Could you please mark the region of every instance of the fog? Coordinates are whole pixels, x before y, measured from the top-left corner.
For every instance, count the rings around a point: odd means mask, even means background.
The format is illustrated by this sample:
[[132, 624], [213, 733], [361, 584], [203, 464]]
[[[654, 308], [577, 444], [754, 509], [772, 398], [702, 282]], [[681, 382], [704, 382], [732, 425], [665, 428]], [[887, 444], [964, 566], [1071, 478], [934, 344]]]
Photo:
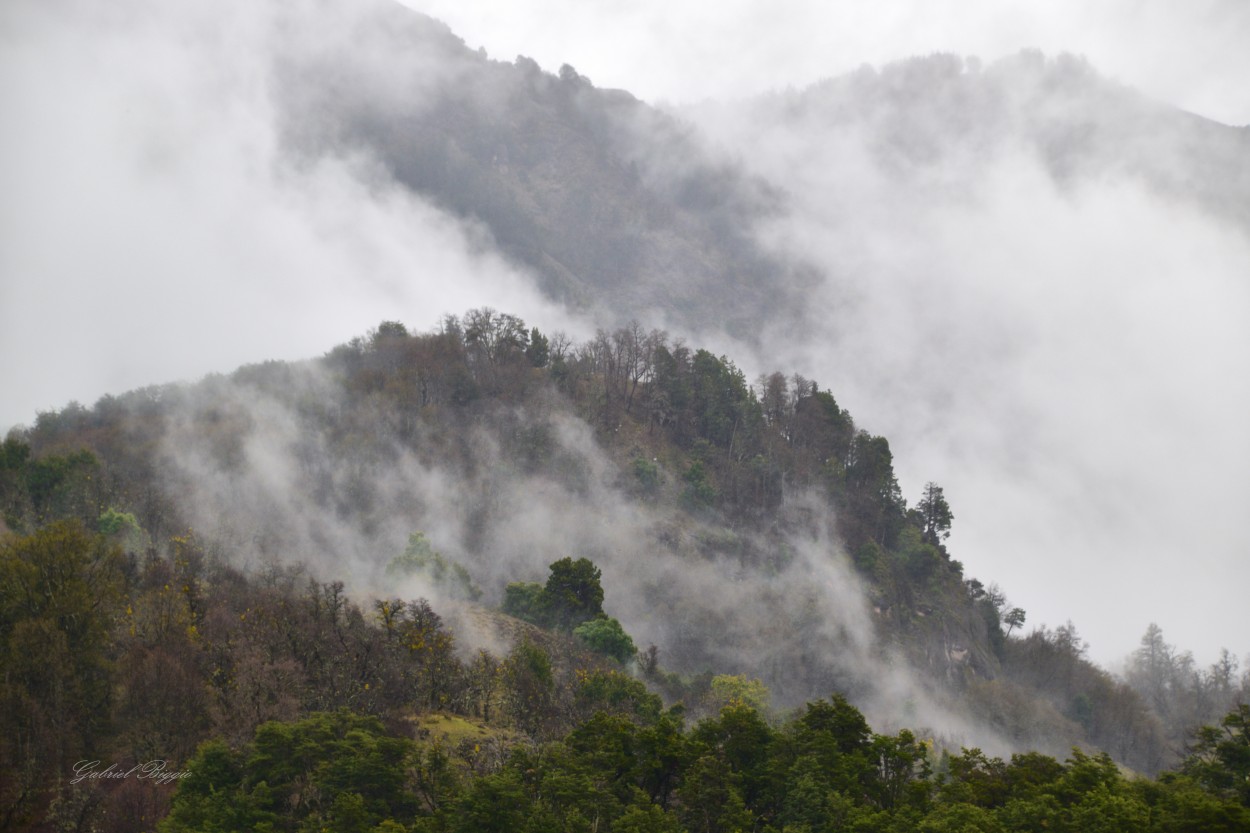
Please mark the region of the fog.
[[[762, 245], [815, 264], [827, 278], [807, 304], [811, 330], [766, 330], [759, 353], [710, 332], [700, 334], [753, 370], [800, 370], [830, 388], [862, 426], [890, 438], [905, 495], [914, 502], [927, 479], [941, 482], [956, 514], [951, 550], [973, 576], [998, 583], [1034, 624], [1074, 622], [1098, 660], [1111, 663], [1132, 649], [1149, 621], [1208, 662], [1221, 644], [1245, 655], [1250, 612], [1237, 593], [1246, 576], [1247, 439], [1250, 239], [1235, 212], [1117, 168], [1101, 155], [1066, 180], [1040, 155], [1026, 128], [1009, 119], [990, 133], [991, 148], [950, 140], [938, 124], [935, 159], [881, 156], [887, 121], [753, 120], [765, 100], [679, 109], [719, 150], [785, 189], [787, 211], [752, 231]], [[282, 14], [250, 2], [32, 2], [0, 7], [0, 93], [8, 126], [0, 134], [0, 390], [0, 427], [31, 422], [37, 411], [157, 382], [191, 378], [261, 359], [311, 357], [387, 318], [425, 329], [444, 313], [487, 303], [544, 327], [586, 332], [594, 324], [540, 297], [532, 275], [492, 251], [489, 232], [445, 213], [391, 182], [372, 159], [347, 149], [314, 156], [292, 154], [284, 143], [276, 59], [316, 48], [320, 32], [351, 24], [322, 1], [285, 4]], [[502, 59], [531, 54], [549, 71], [568, 61], [598, 84], [680, 104], [799, 87], [858, 68], [940, 49], [994, 60], [1024, 47], [1084, 53], [1096, 70], [1169, 103], [1233, 124], [1250, 122], [1247, 6], [1234, 0], [1177, 6], [1163, 3], [933, 4], [769, 6], [550, 3], [412, 3], [444, 19], [471, 45]], [[371, 67], [381, 81], [392, 76], [387, 58], [420, 60], [382, 50]], [[455, 549], [459, 532], [430, 529], [439, 544]], [[403, 90], [407, 107], [425, 93], [421, 84]], [[431, 87], [444, 80], [437, 66], [422, 68]], [[642, 616], [626, 615], [629, 625], [648, 634]], [[440, 475], [417, 468], [425, 489]], [[607, 498], [586, 510], [614, 512]]]
[[[792, 213], [760, 231], [770, 245], [813, 259], [830, 278], [815, 309], [820, 322], [799, 347], [791, 329], [769, 337], [764, 353], [821, 380], [867, 425], [891, 438], [904, 491], [913, 501], [929, 478], [944, 484], [956, 514], [951, 548], [973, 574], [998, 581], [1034, 624], [1074, 622], [1097, 660], [1110, 665], [1133, 649], [1150, 621], [1209, 663], [1223, 644], [1244, 655], [1250, 618], [1236, 591], [1246, 576], [1247, 535], [1237, 520], [1250, 494], [1240, 474], [1250, 457], [1242, 416], [1250, 406], [1250, 336], [1243, 323], [1250, 308], [1250, 230], [1222, 211], [1222, 201], [1193, 198], [1205, 186], [1188, 158], [1154, 151], [1155, 172], [1139, 176], [1132, 133], [1102, 146], [1075, 144], [1065, 109], [1087, 119], [1088, 99], [1102, 100], [1099, 83], [1081, 63], [1028, 56], [988, 68], [935, 59], [864, 74], [802, 97], [766, 98], [748, 107], [703, 107], [695, 113], [706, 129], [740, 152], [749, 165], [790, 190]], [[1172, 124], [1152, 124], [1158, 148], [1166, 148]], [[1156, 186], [1173, 176], [1191, 183], [1179, 193]], [[1051, 110], [1040, 135], [1031, 121], [1042, 107]], [[1057, 76], [1071, 86], [1036, 97]], [[1130, 108], [1105, 125], [1137, 118]]]
[[[372, 161], [346, 154], [308, 159], [294, 157], [282, 147], [273, 79], [277, 49], [302, 49], [318, 30], [294, 27], [272, 8], [246, 2], [176, 4], [130, 0], [119, 4], [14, 2], [0, 8], [0, 93], [8, 124], [0, 139], [0, 351], [7, 358], [0, 370], [0, 426], [34, 422], [35, 413], [153, 383], [189, 379], [267, 358], [302, 358], [320, 354], [384, 319], [401, 319], [426, 328], [448, 311], [486, 303], [566, 329], [577, 329], [559, 310], [539, 297], [531, 281], [490, 251], [488, 234], [445, 215], [371, 170]], [[292, 18], [317, 20], [314, 3], [281, 5]]]
[[[504, 654], [510, 647], [458, 602], [464, 589], [420, 573], [401, 578], [385, 570], [413, 532], [421, 531], [442, 555], [467, 569], [485, 604], [498, 606], [508, 581], [545, 581], [550, 563], [565, 553], [589, 557], [602, 569], [606, 613], [618, 619], [641, 647], [656, 645], [664, 668], [685, 673], [739, 673], [767, 682], [776, 709], [791, 708], [835, 690], [848, 692], [880, 731], [910, 726], [951, 746], [974, 745], [1004, 755], [1012, 745], [947, 702], [930, 680], [912, 671], [905, 657], [880, 642], [867, 594], [835, 535], [827, 500], [795, 492], [778, 515], [783, 536], [757, 540], [687, 515], [670, 499], [639, 501], [633, 482], [601, 449], [592, 428], [552, 393], [522, 407], [486, 409], [454, 437], [436, 423], [415, 426], [416, 437], [396, 437], [395, 415], [349, 397], [337, 378], [313, 362], [283, 370], [214, 378], [166, 399], [167, 425], [159, 450], [161, 482], [203, 541], [241, 565], [263, 571], [270, 563], [305, 563], [317, 578], [345, 580], [349, 591], [364, 597], [426, 597], [449, 620], [463, 654], [484, 647]], [[542, 449], [538, 468], [524, 466], [522, 444], [530, 440]], [[1038, 737], [1029, 740], [1056, 753], [1064, 751], [1060, 738]], [[672, 491], [680, 473], [661, 470], [662, 490]], [[248, 379], [267, 375], [264, 385]]]
[[689, 103], [706, 98], [733, 98], [793, 86], [914, 55], [948, 52], [994, 60], [1026, 48], [1083, 54], [1106, 73], [1169, 103], [1229, 124], [1250, 124], [1250, 94], [1243, 81], [1250, 73], [1250, 58], [1244, 45], [1250, 37], [1250, 7], [1239, 0], [1200, 0], [1182, 5], [1161, 0], [1112, 0], [1095, 4], [1071, 0], [944, 0], [887, 0], [870, 4], [792, 0], [763, 4], [740, 0], [719, 3], [581, 2], [574, 0], [485, 0], [468, 4], [456, 0], [404, 0], [405, 4], [444, 20], [473, 47], [483, 46], [493, 57], [509, 60], [517, 54], [529, 55], [549, 70], [568, 62], [601, 86], [627, 89], [651, 102]]
[[[571, 4], [555, 0], [518, 4], [464, 4], [408, 0], [449, 22], [467, 42], [503, 59], [522, 52], [550, 69], [567, 61], [600, 86], [626, 88], [694, 122], [725, 154], [788, 189], [789, 219], [758, 230], [764, 243], [817, 264], [830, 279], [810, 310], [816, 333], [800, 345], [787, 324], [747, 364], [759, 370], [798, 368], [831, 388], [863, 425], [890, 438], [905, 495], [913, 501], [930, 478], [944, 485], [956, 514], [951, 549], [973, 575], [996, 581], [1029, 615], [1029, 625], [1075, 623], [1094, 659], [1113, 667], [1133, 649], [1150, 621], [1208, 663], [1223, 644], [1242, 656], [1250, 652], [1250, 612], [1239, 600], [1250, 539], [1237, 521], [1250, 496], [1240, 472], [1250, 461], [1250, 442], [1241, 426], [1250, 401], [1250, 338], [1242, 324], [1250, 310], [1246, 143], [1220, 162], [1196, 158], [1189, 140], [1141, 115], [1155, 105], [1143, 100], [1127, 113], [1101, 113], [1099, 96], [1008, 101], [1003, 123], [974, 112], [962, 136], [936, 103], [928, 125], [897, 101], [860, 124], [823, 123], [740, 102], [744, 96], [796, 89], [873, 64], [870, 75], [903, 57], [940, 52], [977, 56], [970, 73], [1035, 47], [1085, 73], [1227, 124], [1250, 124], [1250, 95], [1240, 80], [1250, 75], [1250, 7], [1239, 3], [960, 3], [820, 4]], [[1044, 134], [1047, 119], [1093, 122], [1113, 136], [1068, 179], [1029, 142], [1028, 119]], [[885, 158], [911, 142], [937, 142], [936, 162]], [[1222, 176], [1229, 188], [1219, 199], [1191, 197]], [[1117, 139], [1141, 153], [1118, 160]], [[1240, 207], [1229, 216], [1217, 205], [1230, 199]], [[1127, 175], [1134, 166], [1148, 168], [1153, 178]]]

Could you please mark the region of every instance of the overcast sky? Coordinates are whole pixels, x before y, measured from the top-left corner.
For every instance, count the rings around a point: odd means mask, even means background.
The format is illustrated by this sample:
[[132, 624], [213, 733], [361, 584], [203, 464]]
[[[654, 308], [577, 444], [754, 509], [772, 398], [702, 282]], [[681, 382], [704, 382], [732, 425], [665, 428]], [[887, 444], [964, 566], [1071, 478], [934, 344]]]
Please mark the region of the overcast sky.
[[[244, 2], [168, 4], [153, 0], [47, 3], [17, 0], [0, 8], [0, 306], [0, 430], [67, 403], [267, 359], [315, 356], [388, 317], [427, 328], [442, 314], [485, 304], [575, 332], [579, 323], [537, 295], [518, 268], [483, 250], [474, 230], [369, 176], [350, 158], [293, 168], [280, 158], [264, 79], [266, 35]], [[1032, 624], [1074, 621], [1103, 662], [1125, 655], [1151, 619], [1208, 662], [1221, 643], [1245, 655], [1250, 614], [1240, 595], [1246, 582], [1247, 538], [1238, 519], [1246, 502], [1245, 377], [1222, 375], [1244, 369], [1246, 288], [1229, 277], [1248, 273], [1245, 236], [1142, 200], [1131, 190], [1098, 191], [1074, 207], [1019, 170], [1003, 170], [975, 219], [932, 218], [915, 246], [904, 250], [860, 234], [861, 251], [898, 275], [903, 289], [930, 264], [958, 266], [969, 280], [952, 315], [983, 321], [985, 312], [1026, 330], [1090, 325], [1078, 340], [1047, 341], [1012, 364], [962, 365], [977, 396], [913, 413], [899, 409], [899, 392], [872, 389], [885, 367], [907, 368], [905, 350], [855, 376], [822, 377], [868, 428], [891, 437], [910, 500], [930, 476], [946, 484], [956, 511], [955, 555], [1030, 611]], [[531, 56], [551, 72], [568, 62], [599, 86], [627, 88], [646, 100], [680, 103], [806, 84], [868, 64], [939, 50], [996, 58], [1027, 47], [1083, 53], [1098, 70], [1159, 98], [1229, 124], [1250, 123], [1250, 4], [1242, 0], [1069, 2], [657, 2], [410, 0], [496, 59]], [[1121, 277], [1126, 262], [1154, 277], [1127, 307], [1118, 303], [1129, 286], [1113, 281], [1096, 286], [1094, 306], [1076, 283], [1063, 284], [1057, 301], [1045, 275], [1077, 275], [1093, 260]], [[1158, 338], [1145, 326], [1181, 309], [1168, 291], [1197, 263], [1203, 270], [1188, 326]], [[965, 329], [937, 356], [993, 352], [993, 339]], [[1036, 281], [1011, 292], [989, 281], [1023, 259]], [[1034, 445], [1007, 444], [984, 414], [1014, 419]], [[1100, 339], [1113, 346], [1101, 367], [1066, 375]], [[1057, 251], [1026, 226], [1038, 217], [1074, 249]], [[819, 256], [820, 226], [788, 232]], [[1023, 187], [1041, 213], [1023, 217], [1013, 196]], [[905, 316], [870, 334], [879, 339], [902, 332]], [[896, 294], [868, 299], [886, 314]]]
[[1250, 125], [1250, 4], [1241, 0], [1099, 0], [877, 0], [870, 2], [815, 0], [723, 0], [719, 2], [580, 0], [404, 0], [409, 5], [443, 19], [474, 48], [484, 47], [493, 59], [511, 60], [519, 53], [533, 58], [550, 71], [567, 62], [599, 86], [625, 88], [647, 101], [679, 103], [808, 84], [819, 79], [913, 55], [947, 52], [993, 60], [1025, 48], [1084, 54], [1101, 72], [1171, 103], [1228, 124]]

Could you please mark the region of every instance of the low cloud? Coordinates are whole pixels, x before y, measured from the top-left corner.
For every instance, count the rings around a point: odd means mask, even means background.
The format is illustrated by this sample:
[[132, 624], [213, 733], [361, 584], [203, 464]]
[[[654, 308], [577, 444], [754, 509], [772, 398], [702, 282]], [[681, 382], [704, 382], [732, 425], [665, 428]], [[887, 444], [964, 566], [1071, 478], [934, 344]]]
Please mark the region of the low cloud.
[[1115, 109], [1099, 121], [1094, 100], [1139, 119], [1134, 101], [1072, 59], [1034, 55], [984, 71], [957, 59], [928, 59], [866, 72], [802, 94], [761, 99], [752, 107], [703, 108], [695, 117], [743, 162], [789, 191], [789, 216], [760, 230], [764, 244], [817, 264], [828, 279], [811, 300], [812, 329], [800, 338], [791, 327], [766, 337], [763, 355], [780, 367], [796, 367], [830, 387], [861, 424], [890, 438], [904, 491], [913, 501], [927, 479], [942, 483], [956, 513], [951, 549], [976, 576], [997, 581], [1037, 624], [1074, 620], [1098, 660], [1108, 664], [1128, 653], [1151, 620], [1209, 662], [1223, 643], [1242, 653], [1250, 619], [1233, 589], [1243, 583], [1246, 535], [1235, 520], [1250, 497], [1240, 472], [1250, 460], [1250, 444], [1239, 422], [1250, 403], [1250, 338], [1242, 323], [1250, 307], [1250, 240], [1232, 203], [1209, 182], [1240, 176], [1239, 155], [1203, 159], [1153, 150], [1184, 147], [1188, 122], [1161, 109], [1153, 122], [1157, 144], [1141, 167], [1132, 142], [1099, 144], [1088, 136], [1118, 129]]
[[0, 374], [5, 391], [0, 426], [32, 422], [36, 412], [155, 382], [192, 378], [263, 358], [301, 358], [314, 355], [386, 318], [430, 326], [445, 312], [487, 302], [552, 326], [576, 326], [533, 289], [534, 282], [493, 253], [487, 231], [458, 221], [380, 176], [369, 159], [345, 153], [301, 160], [285, 151], [279, 134], [275, 74], [279, 53], [316, 51], [315, 30], [286, 25], [308, 9], [242, 2], [167, 4], [129, 0], [101, 9], [92, 4], [10, 3], [0, 13], [0, 95], [6, 102], [9, 128], [0, 139], [0, 176], [7, 185], [0, 206], [0, 347], [9, 358]]

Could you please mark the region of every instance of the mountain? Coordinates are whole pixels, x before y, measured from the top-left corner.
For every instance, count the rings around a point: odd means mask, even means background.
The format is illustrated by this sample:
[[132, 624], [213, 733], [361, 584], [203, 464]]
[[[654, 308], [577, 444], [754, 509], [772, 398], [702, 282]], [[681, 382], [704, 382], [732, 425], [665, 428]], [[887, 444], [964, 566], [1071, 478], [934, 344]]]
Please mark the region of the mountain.
[[1250, 227], [1250, 183], [1244, 161], [1250, 150], [1250, 130], [1220, 124], [1156, 101], [1100, 75], [1086, 60], [1065, 53], [1049, 58], [1037, 50], [1028, 50], [986, 65], [977, 59], [944, 54], [913, 58], [822, 81], [805, 88], [763, 96], [751, 101], [702, 105], [693, 112], [703, 121], [731, 125], [743, 148], [786, 144], [784, 137], [803, 136], [807, 143], [858, 141], [876, 167], [934, 197], [953, 196], [956, 188], [971, 192], [998, 160], [1020, 152], [1036, 160], [1060, 188], [1075, 190], [1105, 181], [1137, 181], [1164, 198], [1185, 201], [1243, 230]]
[[[1244, 820], [1237, 778], [1249, 681], [1228, 652], [1207, 669], [1152, 627], [1120, 676], [1096, 666], [1075, 626], [1023, 628], [1038, 617], [960, 559], [960, 522], [1007, 529], [1012, 561], [1036, 560], [1033, 529], [1073, 530], [1082, 513], [1102, 528], [1141, 487], [1103, 488], [1097, 447], [1140, 457], [1122, 424], [1078, 426], [1087, 445], [1037, 442], [1046, 407], [1067, 409], [1105, 378], [1056, 373], [1044, 396], [1016, 396], [1058, 343], [1121, 374], [1107, 327], [1066, 328], [1157, 291], [1157, 274], [1089, 292], [1088, 273], [964, 245], [1005, 231], [1082, 261], [1068, 208], [1176, 210], [1238, 240], [1248, 216], [1247, 134], [1148, 101], [1071, 58], [1028, 53], [988, 66], [947, 56], [914, 59], [758, 99], [663, 111], [563, 69], [488, 60], [438, 22], [384, 2], [309, 0], [273, 12], [271, 86], [281, 178], [334, 159], [368, 191], [431, 203], [457, 220], [480, 251], [502, 254], [556, 303], [603, 328], [581, 340], [482, 306], [417, 333], [393, 319], [313, 360], [254, 364], [192, 384], [154, 386], [44, 413], [0, 444], [0, 762], [1, 828], [34, 829], [67, 813], [185, 830], [273, 825], [278, 818], [380, 831], [402, 816], [417, 829], [520, 829], [521, 820], [481, 819], [530, 801], [537, 828], [596, 829], [601, 817], [622, 829], [808, 829], [856, 820], [872, 830], [961, 814], [998, 826], [1084, 829], [1089, 818], [1165, 819], [1204, 812], [1230, 830]], [[1068, 498], [1019, 507], [899, 472], [933, 467], [920, 443], [960, 445], [958, 459], [1004, 496], [1029, 483], [1048, 448]], [[76, 787], [75, 762], [106, 754], [137, 762], [167, 754], [196, 768], [174, 804], [141, 786]], [[1201, 389], [1193, 400], [1130, 411], [1148, 431], [1159, 414], [1207, 410]], [[1169, 463], [1184, 476], [1225, 434], [1194, 432], [1196, 451]], [[1145, 360], [1151, 396], [1172, 378]], [[1130, 784], [1120, 771], [1175, 773]], [[561, 803], [572, 794], [596, 795], [594, 807]], [[386, 773], [377, 795], [358, 772]]]
[[[76, 518], [89, 527], [126, 515], [137, 529], [127, 542], [134, 565], [162, 557], [167, 542], [194, 539], [205, 555], [255, 572], [295, 563], [346, 582], [352, 594], [412, 593], [441, 604], [469, 597], [496, 608], [513, 582], [536, 581], [560, 557], [589, 558], [603, 571], [607, 610], [669, 670], [689, 676], [736, 673], [761, 679], [777, 707], [791, 707], [834, 690], [844, 692], [881, 726], [904, 720], [950, 743], [1063, 750], [1076, 743], [1101, 746], [1137, 769], [1152, 771], [1177, 759], [1176, 739], [1151, 711], [1132, 688], [1089, 663], [1073, 627], [1009, 636], [1025, 619], [997, 589], [967, 576], [943, 543], [954, 517], [940, 487], [931, 483], [911, 509], [899, 490], [888, 439], [867, 433], [817, 383], [776, 373], [752, 388], [734, 363], [659, 332], [626, 327], [579, 345], [548, 337], [509, 314], [479, 308], [420, 335], [392, 321], [310, 363], [252, 365], [189, 387], [151, 388], [42, 416], [30, 431], [6, 439], [2, 501], [6, 526], [23, 534], [59, 518]], [[389, 569], [417, 532], [437, 550], [438, 577], [397, 584]], [[1204, 687], [1208, 711], [1226, 706], [1239, 683], [1226, 673], [1220, 687]], [[673, 699], [689, 699], [679, 683], [661, 684]]]
[[600, 90], [567, 65], [553, 76], [522, 55], [513, 63], [496, 62], [470, 50], [441, 23], [391, 4], [374, 3], [350, 25], [312, 39], [291, 39], [295, 46], [279, 56], [276, 77], [285, 138], [302, 155], [363, 153], [396, 182], [457, 215], [482, 225], [493, 245], [530, 270], [545, 294], [618, 320], [654, 314], [687, 324], [722, 320], [734, 335], [751, 339], [764, 309], [793, 316], [801, 310], [801, 288], [813, 278], [801, 267], [762, 250], [751, 238], [751, 224], [781, 209], [781, 196], [767, 183], [707, 153], [693, 128], [619, 90]]

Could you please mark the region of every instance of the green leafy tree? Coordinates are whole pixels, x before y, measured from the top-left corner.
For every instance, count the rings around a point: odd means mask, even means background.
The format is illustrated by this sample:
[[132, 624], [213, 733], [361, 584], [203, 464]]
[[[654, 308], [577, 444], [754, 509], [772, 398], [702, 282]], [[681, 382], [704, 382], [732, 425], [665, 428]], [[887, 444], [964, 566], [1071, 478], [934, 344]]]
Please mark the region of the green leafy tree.
[[541, 646], [523, 640], [514, 647], [505, 661], [503, 666], [505, 710], [517, 726], [531, 734], [538, 734], [550, 720], [550, 713], [556, 693], [554, 671], [550, 656]]
[[547, 613], [544, 588], [541, 584], [528, 582], [513, 582], [506, 585], [502, 609], [504, 613], [535, 624], [545, 624]]
[[745, 705], [762, 714], [768, 713], [771, 696], [766, 685], [760, 680], [746, 677], [746, 675], [716, 675], [710, 682], [710, 696], [712, 705], [718, 709], [728, 705]]
[[686, 772], [678, 794], [680, 801], [677, 811], [685, 829], [694, 833], [747, 833], [753, 829], [754, 821], [752, 815], [747, 809], [738, 785], [738, 779], [724, 760], [714, 755], [705, 755], [694, 762]]
[[598, 712], [624, 715], [650, 725], [659, 719], [662, 711], [662, 700], [656, 695], [649, 691], [643, 682], [622, 672], [609, 670], [592, 672], [580, 677], [575, 695], [577, 704], [586, 715]]
[[682, 494], [683, 503], [690, 508], [704, 508], [713, 506], [717, 501], [719, 494], [712, 481], [703, 462], [699, 460], [693, 460], [683, 477], [687, 485]]
[[871, 780], [870, 794], [879, 807], [886, 810], [892, 810], [906, 804], [919, 806], [927, 799], [929, 767], [927, 751], [909, 730], [903, 730], [893, 736], [874, 736], [870, 749], [876, 761], [876, 772]]
[[922, 498], [917, 507], [921, 515], [923, 523], [922, 531], [926, 542], [936, 546], [949, 537], [954, 516], [944, 496], [943, 489], [934, 482], [927, 482]]
[[546, 367], [549, 363], [550, 351], [549, 340], [535, 326], [530, 332], [528, 344], [525, 351], [526, 356], [532, 366], [538, 368]]
[[518, 774], [510, 769], [496, 774], [489, 774], [475, 780], [470, 788], [460, 799], [452, 816], [451, 830], [457, 833], [515, 833], [532, 829], [528, 824], [532, 815], [532, 801], [525, 785]]
[[0, 770], [14, 777], [0, 777], [0, 806], [11, 806], [15, 812], [38, 803], [59, 772], [92, 751], [106, 735], [116, 684], [111, 649], [111, 626], [122, 607], [122, 555], [101, 536], [91, 536], [78, 521], [59, 521], [23, 538], [9, 538], [0, 543]]
[[613, 833], [683, 833], [680, 823], [674, 815], [653, 804], [635, 804], [626, 808], [622, 814], [614, 823], [612, 827]]
[[692, 741], [728, 764], [733, 774], [734, 786], [750, 807], [758, 806], [767, 789], [768, 758], [775, 733], [756, 709], [742, 702], [733, 702], [722, 709], [717, 717], [704, 720], [692, 731]]
[[162, 833], [179, 833], [183, 831], [284, 829], [346, 831], [367, 831], [388, 819], [412, 817], [420, 807], [417, 799], [406, 787], [406, 764], [413, 750], [412, 741], [387, 735], [378, 719], [341, 711], [315, 714], [294, 723], [269, 722], [258, 728], [252, 742], [236, 753], [217, 740], [204, 745], [187, 766], [192, 776], [180, 782], [169, 816], [162, 825]]
[[1250, 807], [1250, 705], [1241, 704], [1223, 718], [1218, 726], [1207, 726], [1198, 730], [1190, 753], [1182, 765], [1182, 770], [1215, 794], [1239, 801], [1245, 806]]
[[632, 639], [615, 618], [604, 617], [586, 621], [574, 629], [573, 634], [594, 651], [617, 660], [622, 663], [628, 662], [636, 656], [637, 649]]
[[567, 631], [586, 621], [601, 616], [604, 593], [601, 583], [601, 571], [587, 558], [574, 559], [566, 557], [551, 564], [549, 577], [544, 588], [544, 602], [552, 625]]

